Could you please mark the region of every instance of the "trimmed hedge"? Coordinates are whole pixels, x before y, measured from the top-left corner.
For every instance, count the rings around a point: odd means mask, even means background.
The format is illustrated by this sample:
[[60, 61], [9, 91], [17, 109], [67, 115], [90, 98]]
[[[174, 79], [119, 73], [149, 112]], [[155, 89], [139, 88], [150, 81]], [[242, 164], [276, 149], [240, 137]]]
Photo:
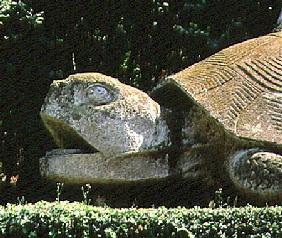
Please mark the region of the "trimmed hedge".
[[155, 209], [140, 209], [136, 208], [124, 209], [117, 209], [97, 207], [86, 205], [82, 203], [58, 202], [51, 203], [42, 201], [35, 204], [15, 205], [7, 205], [7, 207], [0, 207], [0, 237], [210, 237], [281, 237], [282, 233], [282, 207], [271, 207], [257, 208], [249, 206], [241, 208], [219, 208], [215, 209], [205, 208], [197, 208], [189, 209], [181, 208], [169, 209], [162, 207]]

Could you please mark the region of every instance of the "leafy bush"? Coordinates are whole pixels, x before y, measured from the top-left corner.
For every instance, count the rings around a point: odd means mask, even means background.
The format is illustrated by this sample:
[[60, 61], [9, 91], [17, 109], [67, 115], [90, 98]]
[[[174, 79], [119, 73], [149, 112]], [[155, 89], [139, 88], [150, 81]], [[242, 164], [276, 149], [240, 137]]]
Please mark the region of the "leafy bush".
[[139, 209], [135, 208], [125, 209], [118, 209], [95, 207], [80, 203], [58, 202], [53, 203], [43, 202], [39, 202], [33, 205], [32, 204], [20, 205], [9, 205], [5, 208], [0, 206], [0, 231], [1, 237], [208, 237], [277, 237], [281, 237], [282, 231], [282, 207], [273, 207], [257, 208], [249, 206], [241, 208], [220, 208], [216, 209], [200, 208], [187, 209], [183, 208], [167, 209], [163, 207], [156, 209]]
[[[1, 49], [0, 70], [1, 74], [0, 87], [0, 106], [1, 110], [0, 117], [1, 124], [0, 131], [0, 139], [1, 143], [0, 152], [0, 156], [4, 172], [9, 183], [11, 177], [20, 173], [19, 169], [25, 170], [26, 178], [31, 174], [37, 175], [38, 159], [44, 153], [39, 151], [46, 147], [47, 142], [44, 138], [43, 126], [40, 125], [39, 111], [51, 81], [47, 76], [52, 69], [52, 59], [50, 59], [52, 48], [43, 26], [44, 18], [43, 12], [36, 12], [27, 4], [22, 1], [16, 1], [6, 0], [1, 3], [0, 18], [0, 41]], [[29, 170], [34, 171], [29, 174]]]

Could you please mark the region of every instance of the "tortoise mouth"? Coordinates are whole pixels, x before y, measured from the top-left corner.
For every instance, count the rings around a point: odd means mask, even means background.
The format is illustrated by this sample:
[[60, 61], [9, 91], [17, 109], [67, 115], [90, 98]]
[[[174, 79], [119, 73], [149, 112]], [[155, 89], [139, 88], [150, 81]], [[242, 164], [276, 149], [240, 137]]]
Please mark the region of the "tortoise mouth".
[[91, 145], [78, 134], [74, 129], [69, 126], [64, 122], [63, 121], [48, 115], [44, 113], [40, 113], [41, 118], [45, 126], [58, 146], [59, 148], [52, 151], [56, 154], [61, 154], [61, 153], [65, 154], [69, 153], [70, 154], [91, 154], [99, 152], [98, 150]]
[[[103, 152], [97, 149], [91, 145], [76, 132], [73, 128], [68, 125], [63, 121], [47, 114], [41, 112], [40, 115], [43, 122], [48, 131], [58, 147], [46, 153], [49, 155], [84, 154], [94, 154], [99, 153], [103, 154]], [[125, 152], [121, 154], [113, 155], [115, 157], [129, 157], [148, 156], [154, 158], [159, 156], [170, 152], [171, 148], [168, 148], [147, 150], [142, 152], [138, 151], [131, 151]]]

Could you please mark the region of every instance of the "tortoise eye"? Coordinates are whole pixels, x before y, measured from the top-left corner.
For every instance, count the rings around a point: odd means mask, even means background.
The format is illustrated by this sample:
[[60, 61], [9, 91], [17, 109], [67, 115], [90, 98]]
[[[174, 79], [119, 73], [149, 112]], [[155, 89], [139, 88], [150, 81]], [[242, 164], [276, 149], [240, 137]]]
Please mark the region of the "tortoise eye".
[[89, 100], [93, 102], [93, 103], [97, 105], [101, 105], [109, 103], [113, 101], [114, 100], [114, 96], [113, 91], [104, 85], [98, 84], [93, 84], [95, 85], [90, 85], [86, 90], [86, 94]]

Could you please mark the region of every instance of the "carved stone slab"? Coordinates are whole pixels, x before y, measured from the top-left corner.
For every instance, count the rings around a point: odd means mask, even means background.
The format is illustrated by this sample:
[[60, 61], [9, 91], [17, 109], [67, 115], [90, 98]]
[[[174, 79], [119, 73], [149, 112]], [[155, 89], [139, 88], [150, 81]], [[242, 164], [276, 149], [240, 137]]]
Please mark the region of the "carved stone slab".
[[112, 183], [122, 183], [139, 182], [151, 180], [159, 180], [166, 179], [169, 175], [169, 167], [167, 158], [153, 158], [150, 156], [138, 155], [116, 158], [110, 158], [104, 157], [101, 153], [87, 154], [71, 154], [55, 151], [55, 153], [47, 153], [46, 156], [40, 159], [40, 169], [42, 176], [48, 179], [80, 184], [85, 183]]

